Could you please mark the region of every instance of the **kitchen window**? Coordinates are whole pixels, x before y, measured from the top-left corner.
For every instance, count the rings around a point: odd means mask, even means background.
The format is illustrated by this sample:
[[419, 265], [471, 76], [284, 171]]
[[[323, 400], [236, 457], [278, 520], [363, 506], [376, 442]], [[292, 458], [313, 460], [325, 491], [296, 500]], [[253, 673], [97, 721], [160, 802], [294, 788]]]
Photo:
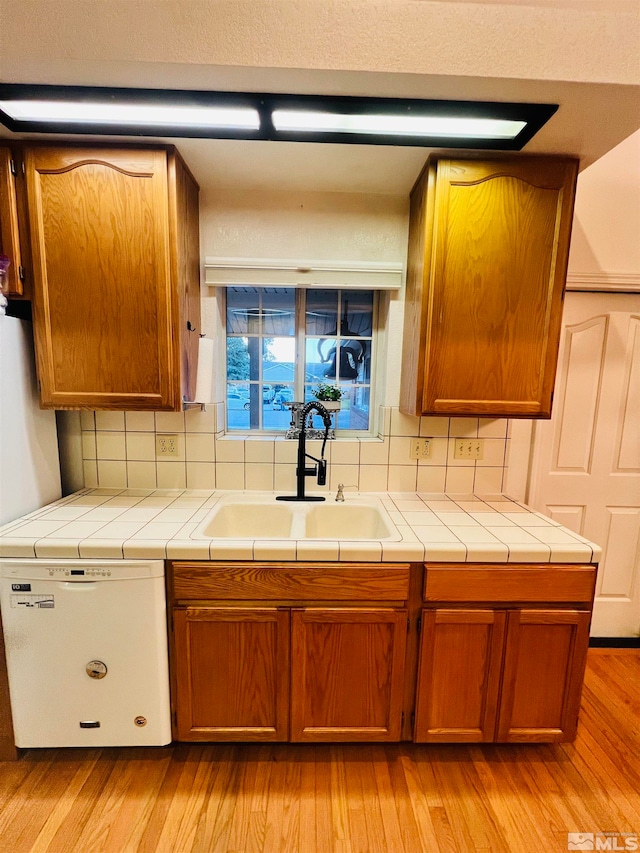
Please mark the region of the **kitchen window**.
[[312, 289], [277, 287], [226, 287], [226, 393], [227, 431], [284, 432], [290, 426], [291, 414], [288, 402], [314, 400], [313, 391], [320, 382], [338, 386], [343, 393], [340, 410], [334, 421], [339, 432], [367, 433], [371, 428], [372, 392], [377, 294], [374, 290]]

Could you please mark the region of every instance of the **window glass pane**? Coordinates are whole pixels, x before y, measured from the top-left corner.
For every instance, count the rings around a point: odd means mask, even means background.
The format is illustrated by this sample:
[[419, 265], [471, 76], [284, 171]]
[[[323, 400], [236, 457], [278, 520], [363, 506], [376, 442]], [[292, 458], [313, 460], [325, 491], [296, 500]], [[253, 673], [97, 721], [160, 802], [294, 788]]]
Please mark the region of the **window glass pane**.
[[266, 430], [286, 430], [291, 420], [291, 413], [284, 403], [293, 401], [294, 397], [295, 363], [295, 337], [266, 337], [262, 339], [263, 347], [262, 380], [262, 417], [263, 421], [262, 428]]
[[306, 349], [306, 381], [321, 380], [331, 382], [349, 380], [360, 382], [369, 382], [370, 368], [370, 342], [357, 339], [344, 339], [339, 342], [334, 338], [308, 338]]
[[262, 293], [262, 334], [266, 335], [293, 336], [295, 332], [295, 291], [291, 288], [276, 288], [274, 289], [264, 289]]
[[349, 384], [340, 386], [343, 392], [341, 403], [341, 408], [338, 414], [337, 423], [337, 429], [364, 430], [369, 430], [370, 406], [370, 388], [366, 386], [356, 386]]
[[[333, 338], [315, 338], [309, 337], [306, 339], [305, 352], [305, 383], [312, 383], [320, 381], [331, 381], [335, 376], [334, 365], [337, 340]], [[329, 376], [333, 372], [333, 377]]]
[[293, 383], [295, 378], [295, 338], [276, 337], [270, 338], [264, 337], [263, 341], [262, 364], [262, 375], [263, 381], [273, 384], [278, 382], [283, 383]]
[[338, 291], [331, 291], [311, 290], [306, 292], [306, 335], [335, 335], [337, 331]]
[[235, 383], [227, 382], [227, 427], [230, 429], [248, 429], [250, 423], [249, 406], [249, 387], [248, 383]]
[[373, 291], [341, 291], [342, 296], [340, 334], [345, 337], [358, 336], [371, 337], [373, 326]]
[[294, 388], [293, 384], [276, 383], [270, 386], [264, 385], [263, 398], [263, 429], [270, 430], [284, 431], [289, 427], [291, 420], [291, 409], [287, 404], [294, 400]]
[[227, 380], [249, 380], [250, 361], [248, 342], [247, 338], [239, 337], [227, 337]]
[[227, 334], [238, 334], [259, 333], [259, 293], [257, 288], [227, 288], [226, 292], [227, 302]]

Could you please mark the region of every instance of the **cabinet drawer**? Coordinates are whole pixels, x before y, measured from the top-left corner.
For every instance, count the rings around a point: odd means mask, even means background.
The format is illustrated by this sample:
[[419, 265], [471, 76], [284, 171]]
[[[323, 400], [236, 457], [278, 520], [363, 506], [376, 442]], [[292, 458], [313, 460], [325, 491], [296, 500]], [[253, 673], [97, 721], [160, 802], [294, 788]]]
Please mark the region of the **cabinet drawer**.
[[507, 565], [485, 566], [477, 567], [449, 565], [426, 566], [424, 593], [424, 602], [469, 602], [480, 601], [503, 602], [591, 602], [594, 594], [596, 570], [594, 566], [542, 564], [513, 567]]
[[409, 566], [402, 564], [313, 564], [275, 564], [239, 563], [233, 564], [202, 562], [174, 562], [173, 567], [174, 599], [179, 600], [210, 599], [224, 600], [353, 601], [403, 601], [407, 599], [409, 586]]

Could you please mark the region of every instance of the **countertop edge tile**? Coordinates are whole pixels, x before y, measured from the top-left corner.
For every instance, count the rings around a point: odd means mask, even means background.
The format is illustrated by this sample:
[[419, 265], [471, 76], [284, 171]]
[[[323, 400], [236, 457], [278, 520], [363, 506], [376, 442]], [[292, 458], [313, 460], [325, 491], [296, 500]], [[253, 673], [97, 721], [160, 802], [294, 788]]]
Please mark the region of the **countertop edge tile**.
[[91, 538], [80, 541], [78, 548], [80, 558], [123, 559], [123, 542], [112, 539], [96, 539]]
[[[603, 555], [600, 547], [526, 505], [503, 496], [450, 495], [437, 493], [371, 493], [391, 512], [401, 537], [400, 541], [378, 540], [262, 540], [192, 539], [191, 535], [203, 518], [225, 494], [274, 495], [278, 492], [227, 491], [221, 490], [96, 489], [85, 488], [10, 522], [0, 530], [0, 557], [7, 558], [88, 557], [145, 559], [282, 560], [391, 562], [397, 559], [408, 561], [440, 560], [447, 562], [556, 562], [561, 563], [598, 562]], [[166, 521], [171, 536], [158, 535], [164, 523], [149, 519], [143, 525], [154, 538], [142, 539], [139, 535], [110, 539], [101, 536], [98, 528], [95, 533], [56, 539], [55, 535], [15, 536], [23, 525], [44, 520], [47, 513], [61, 506], [85, 507], [87, 512], [110, 500], [123, 504], [124, 510], [113, 523], [141, 523], [138, 518], [127, 522], [127, 511], [152, 506], [159, 513], [171, 505], [170, 514], [180, 507], [185, 522]], [[504, 520], [493, 533], [497, 542], [466, 541], [461, 525], [454, 526], [459, 541], [448, 543], [429, 542], [417, 536], [418, 517], [437, 518], [429, 504], [443, 512], [460, 510], [455, 500], [480, 510], [467, 515], [473, 520], [468, 529], [489, 531], [497, 516]], [[500, 541], [503, 529], [505, 539], [518, 538], [514, 531], [527, 527], [526, 521], [534, 517], [544, 519], [546, 523], [531, 525], [531, 529], [522, 531], [531, 541], [514, 544]], [[567, 533], [572, 540], [556, 544], [545, 540], [544, 531], [559, 529]], [[398, 502], [408, 512], [414, 511], [416, 518], [409, 524], [399, 511]], [[503, 515], [498, 511], [508, 506], [512, 511]], [[101, 528], [112, 522], [105, 520]]]

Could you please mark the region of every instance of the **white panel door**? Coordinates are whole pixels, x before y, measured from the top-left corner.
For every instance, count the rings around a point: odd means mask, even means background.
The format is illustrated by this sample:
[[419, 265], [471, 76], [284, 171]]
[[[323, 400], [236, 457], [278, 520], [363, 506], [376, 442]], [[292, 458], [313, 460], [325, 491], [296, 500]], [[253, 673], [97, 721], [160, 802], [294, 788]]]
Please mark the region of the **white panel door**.
[[584, 293], [568, 292], [566, 297], [552, 420], [536, 422], [534, 430], [534, 449], [529, 503], [569, 528], [601, 545], [603, 556], [599, 571], [591, 635], [597, 636], [633, 637], [640, 635], [640, 294]]

